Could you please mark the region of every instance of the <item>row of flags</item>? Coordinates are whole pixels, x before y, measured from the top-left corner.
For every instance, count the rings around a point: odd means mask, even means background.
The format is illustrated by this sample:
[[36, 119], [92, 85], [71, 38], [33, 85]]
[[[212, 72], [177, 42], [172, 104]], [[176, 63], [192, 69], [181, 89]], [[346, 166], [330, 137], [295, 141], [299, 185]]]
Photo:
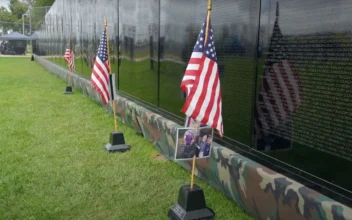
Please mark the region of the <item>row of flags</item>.
[[[279, 8], [277, 3], [276, 14], [276, 19], [265, 66], [266, 66], [258, 98], [255, 107], [255, 134], [258, 139], [264, 139], [269, 136], [270, 132], [284, 123], [300, 105], [302, 101], [302, 90], [300, 81], [298, 75], [295, 71], [293, 62], [288, 57], [285, 51], [282, 34], [278, 24]], [[210, 19], [207, 29], [207, 20], [203, 23], [181, 83], [180, 88], [188, 95], [181, 111], [187, 116], [187, 120], [192, 119], [199, 123], [199, 125], [206, 125], [217, 130], [220, 137], [224, 135], [222, 111], [222, 97], [213, 30]], [[104, 28], [100, 41], [90, 81], [95, 89], [100, 95], [105, 105], [116, 97], [114, 83], [110, 83], [113, 76], [109, 76], [110, 74], [106, 28]], [[70, 68], [74, 71], [74, 55], [69, 41], [64, 57]]]
[[[213, 30], [209, 21], [208, 33], [206, 36], [206, 21], [205, 21], [200, 32], [189, 63], [181, 84], [181, 89], [188, 93], [188, 97], [181, 111], [185, 113], [188, 117], [192, 118], [218, 130], [219, 136], [223, 136], [222, 108], [221, 93], [218, 68], [214, 40]], [[90, 81], [94, 88], [100, 95], [105, 106], [114, 95], [114, 81], [111, 84], [109, 73], [110, 73], [107, 44], [106, 29], [104, 28], [100, 41]], [[64, 55], [64, 60], [68, 63], [70, 70], [74, 70], [74, 54], [71, 48], [71, 43], [70, 41]]]

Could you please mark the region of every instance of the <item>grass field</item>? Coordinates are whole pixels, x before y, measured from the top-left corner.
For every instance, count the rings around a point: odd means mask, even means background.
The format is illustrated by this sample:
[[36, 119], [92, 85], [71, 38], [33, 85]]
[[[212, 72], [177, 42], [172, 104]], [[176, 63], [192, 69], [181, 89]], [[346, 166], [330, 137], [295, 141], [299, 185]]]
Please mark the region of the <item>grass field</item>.
[[[0, 62], [0, 98], [0, 142], [2, 146], [0, 153], [1, 170], [0, 175], [0, 219], [167, 219], [168, 208], [176, 202], [179, 186], [189, 183], [190, 174], [175, 163], [155, 158], [156, 148], [143, 138], [136, 135], [133, 129], [120, 124], [118, 129], [124, 132], [127, 143], [132, 146], [132, 151], [122, 154], [109, 154], [102, 149], [108, 140], [109, 133], [113, 130], [113, 119], [101, 107], [75, 89], [74, 94], [69, 96], [63, 96], [66, 84], [47, 72], [38, 65], [27, 58], [2, 58]], [[204, 190], [208, 206], [214, 209], [218, 219], [252, 219], [238, 206], [201, 180], [195, 180]]]

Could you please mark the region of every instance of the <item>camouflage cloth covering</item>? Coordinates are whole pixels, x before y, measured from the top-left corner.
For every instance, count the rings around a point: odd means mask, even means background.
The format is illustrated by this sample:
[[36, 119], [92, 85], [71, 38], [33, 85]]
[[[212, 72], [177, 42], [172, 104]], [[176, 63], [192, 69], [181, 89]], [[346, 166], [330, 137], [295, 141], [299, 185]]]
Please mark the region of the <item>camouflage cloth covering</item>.
[[[222, 146], [215, 144], [211, 158], [197, 160], [196, 165], [196, 175], [207, 182], [212, 186], [220, 191], [235, 202], [250, 214], [258, 219], [292, 219], [296, 220], [305, 219], [348, 219], [352, 220], [352, 209], [321, 194], [285, 176], [267, 168], [237, 153]], [[181, 126], [154, 113], [138, 105], [133, 102], [119, 96], [117, 99], [117, 111], [118, 119], [128, 126], [134, 127], [137, 131], [141, 131], [146, 139], [152, 142], [169, 160], [173, 160], [175, 147], [176, 131]], [[87, 96], [102, 106], [103, 105], [98, 94], [91, 85], [90, 81], [75, 74], [71, 74], [72, 86], [81, 91]], [[35, 60], [42, 66], [62, 80], [67, 81], [67, 70], [40, 57], [35, 56]], [[181, 166], [190, 171], [191, 169], [191, 161], [177, 161]], [[112, 106], [109, 106], [107, 111], [112, 112]]]

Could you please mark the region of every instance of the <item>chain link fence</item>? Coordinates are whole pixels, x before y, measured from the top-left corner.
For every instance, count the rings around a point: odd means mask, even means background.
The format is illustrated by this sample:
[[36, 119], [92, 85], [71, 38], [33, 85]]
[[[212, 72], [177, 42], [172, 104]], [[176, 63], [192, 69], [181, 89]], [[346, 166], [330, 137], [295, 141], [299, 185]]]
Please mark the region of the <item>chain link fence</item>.
[[43, 25], [45, 22], [45, 17], [47, 13], [50, 9], [50, 6], [44, 6], [42, 7], [30, 7], [26, 13], [22, 14], [22, 22], [14, 22], [4, 21], [0, 20], [0, 43], [1, 41], [0, 50], [0, 54], [9, 55], [22, 55], [34, 53], [37, 49], [37, 42], [39, 39], [37, 32]]

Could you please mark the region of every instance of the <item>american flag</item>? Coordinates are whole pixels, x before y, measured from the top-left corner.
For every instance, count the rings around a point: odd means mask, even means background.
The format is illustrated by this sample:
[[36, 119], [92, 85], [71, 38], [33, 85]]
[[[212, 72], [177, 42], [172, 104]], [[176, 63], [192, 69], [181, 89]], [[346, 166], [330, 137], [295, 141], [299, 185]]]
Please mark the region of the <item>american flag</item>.
[[285, 42], [278, 23], [279, 9], [277, 2], [276, 14], [276, 18], [270, 44], [269, 51], [267, 58], [261, 87], [256, 105], [255, 114], [255, 128], [256, 132], [259, 137], [267, 136], [275, 129], [279, 126], [284, 124], [288, 118], [298, 108], [302, 101], [302, 92], [301, 83], [298, 75], [295, 71], [293, 62], [288, 57], [286, 53]]
[[110, 98], [109, 91], [109, 75], [110, 71], [108, 58], [107, 43], [106, 35], [106, 31], [105, 27], [101, 37], [97, 55], [94, 63], [93, 70], [91, 77], [91, 82], [93, 86], [97, 91], [100, 95], [104, 104], [106, 106]]
[[74, 56], [73, 50], [71, 48], [71, 41], [69, 41], [68, 44], [67, 48], [64, 55], [64, 60], [68, 63], [70, 70], [74, 70], [75, 69]]
[[221, 137], [223, 136], [222, 106], [220, 82], [215, 48], [213, 30], [209, 20], [209, 25], [207, 39], [205, 39], [206, 26], [208, 25], [204, 22], [199, 34], [181, 84], [181, 89], [188, 94], [186, 101], [181, 111], [187, 115], [187, 116], [216, 129]]

